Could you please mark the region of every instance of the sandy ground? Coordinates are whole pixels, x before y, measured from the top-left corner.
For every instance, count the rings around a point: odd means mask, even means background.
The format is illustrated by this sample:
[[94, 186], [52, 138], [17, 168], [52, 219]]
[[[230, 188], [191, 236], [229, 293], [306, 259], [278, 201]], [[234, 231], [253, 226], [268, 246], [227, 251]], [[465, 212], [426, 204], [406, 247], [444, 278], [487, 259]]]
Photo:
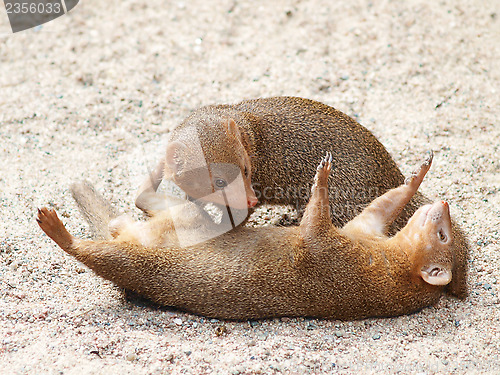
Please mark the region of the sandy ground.
[[[500, 8], [498, 1], [320, 1], [114, 1], [84, 0], [69, 15], [33, 30], [2, 37], [0, 43], [0, 325], [0, 374], [23, 374], [298, 373], [498, 373], [500, 369], [500, 124]], [[133, 210], [133, 197], [141, 179], [160, 154], [168, 132], [193, 109], [203, 105], [276, 95], [297, 95], [322, 101], [351, 115], [375, 133], [407, 174], [427, 149], [435, 150], [435, 163], [421, 189], [429, 198], [449, 200], [453, 215], [469, 235], [471, 245], [470, 296], [465, 302], [445, 297], [435, 306], [409, 316], [348, 322], [302, 319], [278, 319], [255, 322], [222, 322], [127, 301], [116, 287], [101, 279], [59, 249], [38, 228], [34, 219], [37, 206], [55, 206], [72, 233], [85, 237], [88, 232], [67, 189], [71, 182], [86, 177], [121, 208]]]

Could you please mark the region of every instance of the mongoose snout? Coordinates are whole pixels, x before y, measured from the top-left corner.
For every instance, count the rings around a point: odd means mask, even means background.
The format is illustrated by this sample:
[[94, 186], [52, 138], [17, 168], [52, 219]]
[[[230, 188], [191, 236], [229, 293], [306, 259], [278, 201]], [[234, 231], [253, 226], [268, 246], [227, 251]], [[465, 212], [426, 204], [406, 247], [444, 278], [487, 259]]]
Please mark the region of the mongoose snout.
[[437, 237], [440, 242], [444, 243], [448, 243], [452, 241], [453, 234], [452, 233], [450, 212], [448, 203], [445, 201], [439, 201], [432, 204], [422, 206], [413, 216], [410, 220], [410, 223], [414, 221], [415, 225], [419, 225], [428, 235], [435, 234], [433, 237]]

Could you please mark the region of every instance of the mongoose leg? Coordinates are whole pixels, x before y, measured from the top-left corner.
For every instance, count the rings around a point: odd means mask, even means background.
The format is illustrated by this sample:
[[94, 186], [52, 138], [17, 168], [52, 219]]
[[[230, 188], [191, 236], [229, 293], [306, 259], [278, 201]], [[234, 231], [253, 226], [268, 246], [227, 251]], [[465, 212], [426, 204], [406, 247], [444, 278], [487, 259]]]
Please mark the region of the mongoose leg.
[[166, 209], [165, 204], [164, 198], [157, 194], [157, 190], [163, 178], [165, 165], [165, 161], [163, 158], [155, 168], [144, 181], [139, 190], [135, 202], [136, 206], [140, 209], [145, 212], [152, 211], [158, 211]]
[[387, 228], [397, 217], [406, 204], [409, 202], [418, 189], [432, 163], [433, 155], [432, 150], [417, 171], [405, 180], [405, 184], [390, 190], [370, 203], [362, 212], [343, 227], [344, 231], [352, 233], [363, 233], [366, 235], [382, 236], [386, 235]]
[[304, 238], [313, 237], [326, 234], [329, 229], [333, 226], [331, 222], [328, 189], [328, 177], [331, 170], [332, 158], [331, 153], [327, 152], [325, 156], [318, 165], [316, 174], [314, 178], [314, 183], [311, 189], [311, 197], [305, 209], [303, 217], [300, 224], [301, 234]]
[[145, 273], [151, 272], [149, 267], [153, 267], [155, 271], [159, 268], [155, 261], [158, 261], [158, 254], [154, 251], [133, 243], [109, 241], [97, 241], [83, 240], [73, 237], [66, 229], [64, 225], [58, 217], [55, 211], [44, 207], [38, 210], [37, 222], [43, 231], [53, 240], [67, 253], [71, 255], [91, 269], [98, 275], [104, 278], [112, 281], [121, 287], [141, 292], [144, 284], [149, 279], [142, 276]]
[[72, 255], [74, 255], [72, 251], [71, 252], [73, 242], [75, 238], [68, 232], [54, 210], [50, 210], [44, 207], [38, 210], [38, 215], [36, 220], [43, 231], [53, 240], [65, 251]]

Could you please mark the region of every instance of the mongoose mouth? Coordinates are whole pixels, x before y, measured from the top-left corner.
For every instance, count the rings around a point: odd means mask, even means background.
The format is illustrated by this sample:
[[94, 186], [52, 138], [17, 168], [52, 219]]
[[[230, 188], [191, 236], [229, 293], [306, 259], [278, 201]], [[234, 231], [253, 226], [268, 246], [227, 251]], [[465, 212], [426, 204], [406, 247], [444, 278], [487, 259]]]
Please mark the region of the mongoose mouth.
[[417, 218], [417, 220], [418, 224], [422, 227], [424, 227], [427, 222], [428, 216], [429, 213], [433, 206], [434, 205], [429, 204], [428, 205], [422, 206], [420, 209], [420, 214]]
[[427, 205], [423, 206], [420, 218], [420, 222], [424, 226], [430, 222], [437, 223], [444, 221], [451, 221], [449, 210], [449, 204], [445, 201], [440, 201], [431, 205]]

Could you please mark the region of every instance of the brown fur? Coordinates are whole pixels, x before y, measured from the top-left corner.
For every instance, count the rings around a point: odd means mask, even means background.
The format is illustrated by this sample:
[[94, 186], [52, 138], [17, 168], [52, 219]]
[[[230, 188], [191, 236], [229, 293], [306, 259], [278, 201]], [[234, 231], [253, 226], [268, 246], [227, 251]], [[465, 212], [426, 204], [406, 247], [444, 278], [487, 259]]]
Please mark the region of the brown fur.
[[[244, 189], [229, 195], [242, 195], [248, 199], [248, 207], [252, 207], [254, 197], [259, 198], [259, 203], [290, 204], [302, 210], [308, 201], [313, 173], [310, 167], [321, 155], [324, 150], [332, 150], [334, 168], [329, 180], [329, 191], [332, 222], [339, 228], [359, 214], [366, 205], [378, 196], [403, 183], [404, 177], [388, 152], [372, 133], [348, 116], [333, 108], [315, 101], [293, 97], [275, 97], [264, 99], [249, 100], [233, 105], [214, 105], [203, 107], [195, 111], [173, 130], [167, 150], [167, 163], [162, 159], [154, 174], [154, 183], [147, 181], [141, 189], [135, 205], [147, 211], [155, 199], [155, 192], [163, 176], [174, 181], [192, 197], [198, 198], [214, 191], [212, 169], [205, 170], [206, 183], [200, 183], [200, 168], [191, 176], [189, 170], [199, 164], [200, 155], [205, 158], [209, 166], [213, 163], [228, 163], [238, 166], [244, 179]], [[453, 222], [455, 257], [460, 268], [454, 269], [454, 278], [448, 289], [449, 293], [460, 298], [465, 298], [467, 294], [467, 266], [469, 250], [465, 236], [457, 224]], [[403, 227], [418, 208], [430, 201], [418, 192], [403, 209], [390, 229], [391, 234]], [[233, 207], [240, 208], [247, 201], [235, 197]], [[215, 194], [205, 199], [217, 202], [221, 199]], [[201, 150], [193, 145], [200, 145]]]
[[[451, 250], [452, 232], [447, 205], [438, 203], [429, 208], [432, 215], [417, 212], [408, 225], [394, 237], [390, 238], [384, 234], [388, 225], [413, 195], [430, 166], [429, 162], [423, 164], [419, 171], [407, 184], [391, 190], [376, 200], [342, 229], [337, 229], [331, 222], [327, 190], [327, 179], [332, 163], [331, 156], [322, 160], [317, 172], [311, 198], [299, 227], [269, 227], [255, 228], [239, 227], [212, 240], [187, 248], [176, 246], [173, 239], [167, 239], [163, 247], [144, 247], [133, 234], [124, 241], [122, 236], [129, 230], [129, 223], [123, 226], [112, 241], [93, 241], [76, 239], [68, 232], [53, 210], [41, 208], [37, 220], [42, 230], [64, 250], [100, 275], [122, 287], [146, 296], [160, 304], [177, 307], [197, 314], [224, 319], [249, 319], [284, 316], [303, 316], [342, 319], [357, 319], [374, 316], [391, 316], [410, 313], [437, 302], [443, 291], [444, 285], [431, 285], [437, 279], [439, 284], [448, 282], [456, 261]], [[437, 233], [444, 233], [445, 242], [438, 239]], [[163, 221], [168, 225], [168, 218], [162, 217]]]

